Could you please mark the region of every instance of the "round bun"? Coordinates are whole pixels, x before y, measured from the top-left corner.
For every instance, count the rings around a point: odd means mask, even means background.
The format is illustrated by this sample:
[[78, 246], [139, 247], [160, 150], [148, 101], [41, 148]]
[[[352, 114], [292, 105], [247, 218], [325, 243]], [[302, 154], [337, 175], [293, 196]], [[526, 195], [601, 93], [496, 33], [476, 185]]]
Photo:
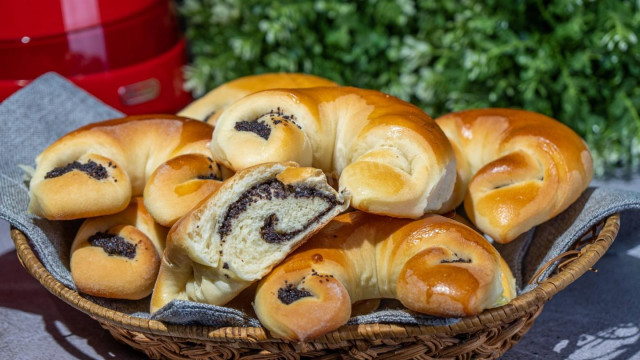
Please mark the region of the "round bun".
[[219, 166], [208, 156], [197, 154], [184, 154], [171, 159], [157, 167], [150, 177], [144, 190], [144, 199], [145, 205], [152, 217], [161, 225], [170, 227], [180, 218], [196, 207], [201, 202], [221, 186], [222, 182], [222, 172]]
[[377, 91], [345, 87], [269, 90], [248, 95], [227, 108], [218, 120], [211, 143], [213, 158], [225, 166], [237, 170], [265, 162], [295, 161], [303, 166], [311, 166], [339, 176], [339, 188], [348, 190], [352, 195], [352, 206], [363, 211], [398, 217], [418, 218], [426, 212], [445, 212], [451, 210], [442, 206], [451, 196], [455, 179], [455, 157], [448, 140], [432, 119], [420, 109], [404, 101]]
[[268, 73], [264, 74], [245, 76], [223, 84], [212, 90], [200, 98], [190, 104], [178, 113], [178, 115], [200, 120], [205, 121], [214, 126], [222, 111], [232, 103], [241, 98], [252, 93], [268, 89], [289, 88], [328, 87], [333, 86], [337, 86], [337, 84], [327, 79], [313, 75], [297, 73]]
[[593, 178], [593, 167], [591, 154], [584, 141], [568, 127], [549, 117], [529, 111], [506, 109], [480, 109], [447, 114], [436, 120], [449, 139], [456, 153], [458, 168], [455, 196], [449, 202], [455, 207], [464, 200], [465, 211], [475, 225], [499, 243], [507, 243], [533, 227], [546, 221], [563, 211], [580, 196]]
[[[272, 271], [258, 286], [255, 302], [255, 311], [260, 321], [273, 335], [293, 340], [305, 340], [319, 336], [346, 323], [350, 316], [351, 304], [365, 299], [395, 298], [409, 309], [434, 316], [455, 317], [477, 314], [485, 309], [502, 305], [511, 300], [515, 289], [513, 277], [507, 267], [503, 271], [500, 254], [481, 235], [461, 223], [436, 215], [429, 215], [417, 221], [376, 216], [360, 212], [351, 212], [337, 217]], [[503, 283], [509, 286], [503, 289]]]
[[318, 169], [298, 167], [296, 163], [266, 163], [240, 171], [226, 181], [208, 198], [195, 209], [175, 223], [169, 234], [160, 270], [151, 301], [151, 312], [156, 311], [174, 299], [195, 301], [216, 305], [223, 305], [236, 296], [244, 289], [267, 274], [274, 266], [315, 232], [349, 206], [348, 194], [337, 193], [327, 182], [325, 175]]
[[30, 183], [30, 210], [33, 214], [53, 220], [62, 220], [83, 218], [117, 213], [127, 206], [132, 196], [142, 195], [148, 178], [160, 164], [178, 155], [192, 153], [210, 156], [209, 144], [213, 128], [205, 123], [169, 115], [146, 115], [128, 117], [87, 125], [62, 137], [44, 150], [36, 159], [36, 169]]
[[72, 278], [79, 292], [91, 295], [110, 298], [137, 300], [150, 295], [157, 276], [167, 230], [155, 223], [144, 207], [142, 198], [134, 198], [125, 210], [117, 214], [87, 219], [80, 227], [72, 245], [70, 266]]

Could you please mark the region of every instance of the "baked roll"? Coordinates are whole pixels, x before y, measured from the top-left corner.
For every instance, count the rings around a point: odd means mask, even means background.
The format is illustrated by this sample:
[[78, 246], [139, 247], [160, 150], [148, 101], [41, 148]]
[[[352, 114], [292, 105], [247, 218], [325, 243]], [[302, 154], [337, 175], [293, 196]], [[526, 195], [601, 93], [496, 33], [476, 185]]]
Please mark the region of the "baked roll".
[[174, 299], [189, 300], [222, 306], [247, 287], [264, 276], [289, 253], [330, 220], [349, 206], [349, 193], [339, 193], [327, 184], [325, 175], [318, 169], [298, 167], [295, 163], [268, 163], [249, 168], [239, 172], [224, 182], [221, 187], [197, 208], [177, 222], [170, 231], [158, 278], [152, 295], [151, 312], [156, 311]]
[[[111, 120], [85, 126], [62, 137], [44, 150], [36, 159], [36, 169], [30, 183], [30, 213], [52, 220], [65, 220], [113, 214], [123, 210], [128, 204], [132, 196], [140, 196], [150, 176], [159, 165], [172, 158], [184, 154], [199, 154], [210, 157], [209, 145], [213, 128], [207, 124], [170, 115], [144, 115]], [[209, 175], [208, 170], [202, 175]]]
[[200, 154], [184, 154], [171, 159], [159, 165], [151, 175], [144, 189], [144, 202], [149, 212], [158, 223], [164, 226], [170, 227], [180, 218], [196, 207], [200, 203], [221, 186], [223, 177], [223, 172], [219, 165], [208, 156]]
[[455, 157], [448, 140], [432, 119], [420, 109], [406, 102], [377, 91], [345, 87], [261, 91], [247, 96], [228, 107], [222, 114], [213, 133], [211, 147], [214, 160], [231, 169], [238, 170], [265, 162], [294, 161], [304, 166], [311, 166], [339, 176], [339, 189], [348, 190], [352, 195], [351, 206], [364, 211], [397, 217], [417, 218], [428, 212], [446, 212], [452, 209], [443, 206], [452, 194], [455, 177]]
[[111, 298], [135, 300], [143, 298], [151, 294], [157, 275], [168, 229], [159, 226], [145, 209], [141, 198], [133, 198], [124, 211], [116, 214], [88, 219], [83, 222], [72, 244], [70, 265], [72, 278], [78, 290], [83, 293], [96, 296]]
[[555, 216], [569, 207], [587, 187], [593, 176], [593, 167], [591, 154], [585, 142], [568, 127], [549, 117], [529, 111], [506, 109], [480, 109], [447, 114], [436, 120], [451, 142], [458, 160], [456, 189], [450, 203], [455, 207], [464, 200], [465, 211], [475, 225], [499, 243], [509, 243], [519, 235]]
[[351, 303], [372, 298], [395, 298], [409, 309], [434, 316], [455, 317], [477, 314], [485, 309], [502, 305], [511, 300], [515, 293], [515, 282], [509, 269], [491, 244], [478, 233], [458, 222], [434, 214], [416, 221], [376, 216], [361, 212], [351, 212], [337, 217], [279, 265], [265, 278], [259, 282], [254, 305], [259, 320], [274, 336], [303, 341], [323, 334], [344, 325], [351, 316]]
[[190, 104], [178, 113], [179, 116], [183, 116], [204, 121], [214, 126], [217, 119], [222, 111], [232, 103], [245, 96], [258, 91], [270, 89], [285, 88], [295, 88], [324, 87], [337, 86], [337, 84], [327, 79], [313, 75], [297, 73], [268, 73], [264, 74], [245, 76], [223, 84], [212, 90], [200, 98]]

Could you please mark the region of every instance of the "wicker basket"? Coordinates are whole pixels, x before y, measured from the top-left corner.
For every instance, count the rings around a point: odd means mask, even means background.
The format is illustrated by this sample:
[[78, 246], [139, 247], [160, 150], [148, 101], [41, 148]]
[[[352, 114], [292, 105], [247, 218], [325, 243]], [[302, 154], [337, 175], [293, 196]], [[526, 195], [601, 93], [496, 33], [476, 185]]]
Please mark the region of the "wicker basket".
[[539, 283], [539, 287], [516, 298], [508, 304], [498, 308], [488, 310], [476, 316], [467, 317], [454, 324], [445, 326], [404, 326], [385, 324], [345, 326], [312, 341], [303, 343], [285, 341], [270, 337], [263, 328], [247, 327], [211, 328], [213, 327], [175, 325], [133, 317], [96, 305], [58, 282], [45, 268], [33, 252], [25, 235], [15, 228], [11, 232], [19, 259], [24, 267], [48, 290], [72, 306], [94, 318], [117, 339], [154, 358], [185, 359], [228, 359], [232, 358], [255, 359], [294, 359], [310, 357], [322, 359], [338, 359], [349, 357], [360, 359], [426, 359], [432, 357], [467, 359], [497, 358], [519, 341], [529, 329], [547, 301], [591, 268], [606, 251], [615, 239], [619, 228], [619, 214], [614, 214], [587, 234], [576, 248], [564, 254], [564, 262], [551, 277]]

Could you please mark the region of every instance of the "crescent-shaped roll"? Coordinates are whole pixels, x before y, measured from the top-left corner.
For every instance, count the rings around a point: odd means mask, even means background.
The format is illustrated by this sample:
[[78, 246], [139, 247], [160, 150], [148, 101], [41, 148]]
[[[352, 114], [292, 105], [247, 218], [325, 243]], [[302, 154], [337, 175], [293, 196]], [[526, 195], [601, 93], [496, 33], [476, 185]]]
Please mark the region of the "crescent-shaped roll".
[[174, 299], [195, 301], [216, 305], [224, 305], [244, 289], [267, 274], [274, 266], [316, 231], [349, 206], [349, 193], [337, 193], [327, 182], [325, 175], [318, 169], [299, 167], [294, 163], [267, 163], [239, 171], [226, 181], [198, 207], [175, 223], [167, 238], [167, 243], [151, 302], [151, 312], [156, 311]]
[[509, 269], [493, 246], [478, 233], [458, 222], [438, 215], [429, 215], [419, 220], [398, 219], [378, 216], [361, 212], [351, 212], [337, 217], [279, 265], [265, 278], [259, 282], [254, 305], [259, 320], [274, 336], [302, 341], [319, 336], [345, 324], [350, 317], [351, 304], [362, 300], [380, 298], [395, 298], [409, 309], [434, 316], [455, 317], [477, 314], [485, 309], [503, 305], [515, 295], [515, 282]]
[[465, 211], [475, 225], [499, 243], [507, 243], [533, 227], [546, 221], [568, 208], [588, 186], [593, 176], [593, 167], [591, 154], [585, 142], [568, 127], [549, 117], [529, 111], [506, 109], [477, 109], [443, 115], [436, 120], [451, 142], [458, 161], [456, 189], [450, 203], [456, 207], [464, 200]]
[[232, 103], [249, 94], [263, 90], [283, 88], [300, 88], [337, 86], [337, 84], [327, 79], [313, 75], [298, 73], [265, 73], [267, 74], [252, 75], [239, 78], [223, 84], [210, 91], [200, 98], [194, 101], [178, 113], [178, 115], [200, 120], [205, 121], [214, 126], [222, 111]]
[[213, 158], [227, 167], [237, 170], [265, 162], [294, 161], [304, 166], [311, 166], [339, 176], [339, 188], [348, 190], [352, 195], [352, 206], [364, 211], [397, 217], [417, 218], [428, 212], [446, 212], [452, 209], [443, 206], [452, 194], [455, 178], [455, 156], [446, 136], [429, 116], [413, 105], [381, 92], [347, 87], [267, 90], [246, 96], [227, 108], [218, 120], [211, 143]]
[[134, 198], [122, 212], [116, 214], [86, 219], [79, 229], [72, 245], [70, 267], [73, 281], [80, 292], [96, 296], [111, 298], [135, 300], [143, 298], [151, 294], [157, 275], [168, 229], [159, 226], [145, 209], [141, 198]]
[[[29, 209], [33, 214], [53, 220], [64, 220], [112, 214], [123, 210], [128, 204], [132, 196], [141, 196], [148, 179], [159, 165], [174, 157], [184, 154], [199, 154], [210, 157], [209, 143], [213, 129], [209, 124], [170, 115], [146, 115], [122, 118], [87, 125], [62, 137], [44, 150], [36, 159], [36, 169], [30, 183], [30, 204]], [[209, 162], [205, 157], [204, 161], [208, 167]], [[206, 171], [201, 175], [208, 175], [210, 171]], [[167, 183], [168, 188], [172, 190], [171, 185]]]

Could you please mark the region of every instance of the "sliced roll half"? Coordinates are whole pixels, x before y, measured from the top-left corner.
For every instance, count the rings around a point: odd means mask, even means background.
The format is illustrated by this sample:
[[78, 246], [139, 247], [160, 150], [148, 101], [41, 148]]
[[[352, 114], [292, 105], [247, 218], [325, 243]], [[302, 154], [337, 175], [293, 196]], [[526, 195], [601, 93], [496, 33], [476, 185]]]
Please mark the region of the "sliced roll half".
[[225, 304], [244, 289], [264, 276], [287, 255], [333, 218], [348, 208], [351, 195], [346, 192], [338, 193], [329, 185], [323, 171], [314, 168], [300, 167], [294, 163], [268, 163], [242, 170], [224, 182], [221, 187], [197, 208], [177, 222], [172, 228], [167, 239], [167, 246], [152, 297], [151, 311], [155, 312], [174, 299], [188, 300], [217, 305]]

